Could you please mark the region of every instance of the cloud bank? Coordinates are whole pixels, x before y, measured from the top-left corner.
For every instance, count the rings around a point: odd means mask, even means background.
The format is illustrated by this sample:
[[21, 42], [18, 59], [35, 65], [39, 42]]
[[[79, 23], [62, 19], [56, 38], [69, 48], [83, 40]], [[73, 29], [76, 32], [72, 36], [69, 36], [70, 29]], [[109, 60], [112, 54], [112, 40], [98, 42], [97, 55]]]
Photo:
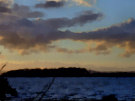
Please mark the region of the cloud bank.
[[[86, 11], [85, 11], [74, 17], [70, 19], [68, 18], [61, 18], [41, 19], [33, 20], [33, 18], [37, 18], [45, 15], [38, 11], [32, 11], [29, 7], [21, 5], [15, 4], [10, 9], [7, 5], [2, 7], [7, 7], [10, 11], [11, 12], [6, 11], [6, 10], [1, 13], [0, 14], [0, 45], [1, 45], [10, 50], [14, 50], [17, 51], [22, 54], [27, 54], [35, 52], [46, 52], [54, 49], [59, 52], [72, 53], [76, 53], [93, 52], [96, 54], [108, 54], [112, 51], [113, 47], [117, 47], [125, 50], [125, 52], [120, 54], [121, 56], [128, 57], [132, 56], [135, 52], [135, 21], [134, 19], [130, 19], [126, 21], [119, 24], [113, 25], [109, 27], [100, 29], [95, 31], [77, 33], [70, 31], [61, 31], [60, 28], [76, 26], [82, 26], [88, 23], [99, 20], [104, 16], [100, 13], [96, 13], [90, 10]], [[67, 39], [75, 41], [79, 41], [83, 42], [87, 44], [87, 48], [80, 50], [70, 50], [62, 48], [58, 48], [57, 46], [52, 46], [51, 44], [56, 41], [59, 40], [64, 40]], [[95, 44], [94, 46], [92, 45]]]
[[[50, 46], [48, 45], [54, 41], [64, 39], [68, 39], [70, 35], [70, 32], [69, 34], [65, 32], [60, 31], [59, 28], [65, 27], [69, 27], [77, 25], [83, 25], [86, 23], [94, 21], [100, 19], [102, 16], [103, 15], [99, 13], [95, 13], [91, 11], [86, 11], [81, 14], [78, 16], [71, 19], [65, 18], [58, 18], [43, 20], [42, 19], [38, 20], [30, 20], [27, 18], [34, 18], [40, 16], [42, 16], [42, 13], [38, 12], [31, 12], [29, 8], [25, 6], [19, 6], [16, 3], [12, 9], [12, 13], [7, 15], [8, 14], [2, 14], [0, 15], [2, 19], [0, 21], [0, 44], [11, 50], [16, 50], [23, 54], [29, 53], [30, 52], [31, 54], [31, 51], [46, 51]], [[20, 13], [21, 11], [21, 15]]]

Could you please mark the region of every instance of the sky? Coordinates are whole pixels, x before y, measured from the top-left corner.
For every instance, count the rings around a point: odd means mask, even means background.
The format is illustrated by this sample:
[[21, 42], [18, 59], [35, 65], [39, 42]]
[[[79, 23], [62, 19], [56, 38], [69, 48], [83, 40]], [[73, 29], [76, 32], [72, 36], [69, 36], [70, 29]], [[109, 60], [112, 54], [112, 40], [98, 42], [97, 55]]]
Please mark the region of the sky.
[[88, 69], [100, 71], [135, 71], [135, 12], [135, 0], [0, 0], [0, 66], [7, 64], [5, 70], [10, 70], [26, 68], [47, 68], [70, 67], [82, 67]]

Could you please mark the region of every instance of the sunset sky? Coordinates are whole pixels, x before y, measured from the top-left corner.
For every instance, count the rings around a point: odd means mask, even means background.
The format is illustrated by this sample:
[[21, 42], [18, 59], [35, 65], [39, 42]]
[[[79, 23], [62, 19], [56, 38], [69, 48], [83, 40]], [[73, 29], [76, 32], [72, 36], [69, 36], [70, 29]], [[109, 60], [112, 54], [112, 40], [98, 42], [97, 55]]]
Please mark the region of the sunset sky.
[[71, 67], [70, 66], [80, 67], [84, 67], [88, 69], [96, 70], [101, 71], [135, 71], [135, 0], [0, 0], [0, 53], [0, 66], [7, 63], [5, 70], [9, 70], [25, 68], [35, 68], [39, 67], [44, 68]]

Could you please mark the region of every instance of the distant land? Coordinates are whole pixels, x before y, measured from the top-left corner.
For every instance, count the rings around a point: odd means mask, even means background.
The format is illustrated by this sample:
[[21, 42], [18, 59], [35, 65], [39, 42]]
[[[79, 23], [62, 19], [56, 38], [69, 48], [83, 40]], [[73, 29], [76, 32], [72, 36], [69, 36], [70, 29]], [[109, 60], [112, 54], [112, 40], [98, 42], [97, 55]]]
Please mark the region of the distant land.
[[81, 68], [71, 67], [67, 68], [61, 67], [63, 68], [53, 69], [22, 69], [9, 71], [2, 74], [1, 76], [8, 77], [135, 77], [135, 72], [101, 72], [89, 70], [84, 69], [86, 68]]

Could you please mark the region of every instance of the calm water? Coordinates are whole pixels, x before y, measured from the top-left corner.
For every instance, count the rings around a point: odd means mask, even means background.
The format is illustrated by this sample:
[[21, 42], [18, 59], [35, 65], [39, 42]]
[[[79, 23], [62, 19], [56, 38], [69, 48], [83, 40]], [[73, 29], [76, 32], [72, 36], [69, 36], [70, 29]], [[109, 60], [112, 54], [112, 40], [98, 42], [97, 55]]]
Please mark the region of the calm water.
[[[121, 100], [125, 100], [130, 101], [133, 99], [135, 99], [135, 78], [115, 78], [105, 77], [107, 78], [101, 77], [83, 77], [79, 78], [56, 78], [55, 81], [52, 86], [47, 93], [48, 94], [44, 97], [46, 98], [53, 99], [60, 99], [64, 98], [71, 99], [90, 99], [92, 98], [101, 99], [103, 95], [115, 94], [118, 99]], [[51, 82], [52, 78], [8, 78], [9, 81], [12, 87], [16, 88], [19, 93], [19, 97], [17, 98], [22, 98], [20, 99], [27, 98], [36, 97], [37, 93], [41, 91], [44, 88], [42, 87], [50, 82]]]

